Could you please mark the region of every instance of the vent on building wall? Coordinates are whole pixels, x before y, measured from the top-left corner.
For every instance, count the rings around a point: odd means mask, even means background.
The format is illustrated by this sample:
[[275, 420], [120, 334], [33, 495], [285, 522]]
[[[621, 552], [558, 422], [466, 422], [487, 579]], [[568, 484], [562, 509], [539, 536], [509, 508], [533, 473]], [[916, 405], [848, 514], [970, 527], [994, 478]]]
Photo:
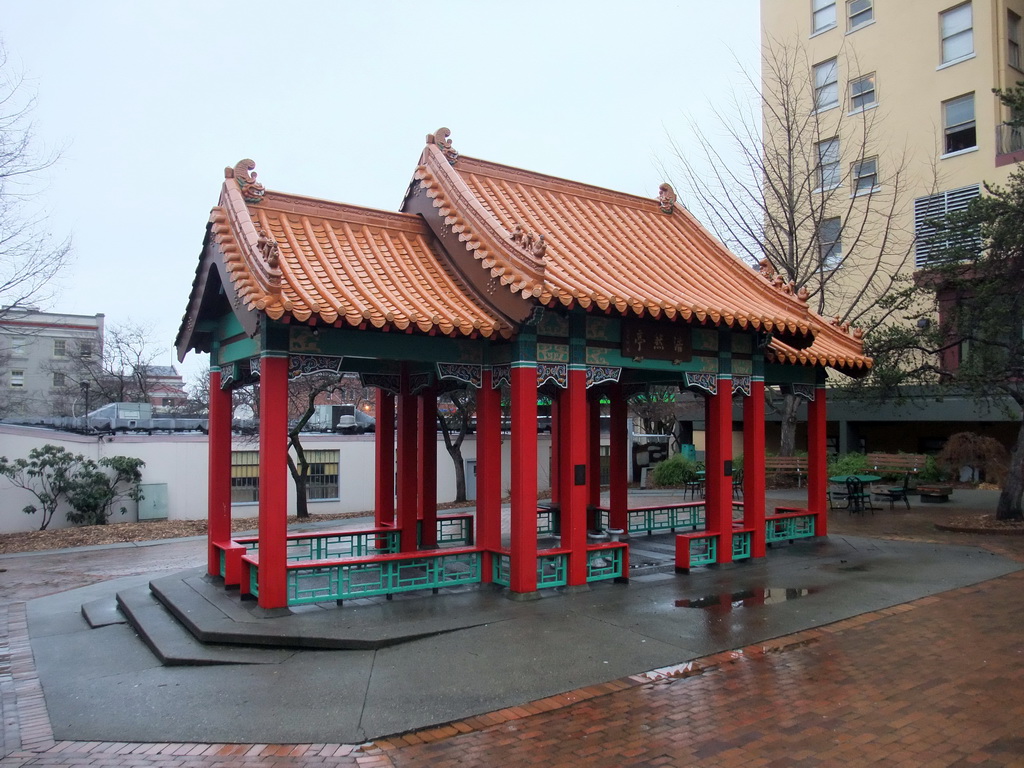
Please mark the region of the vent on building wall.
[[949, 214], [965, 210], [971, 201], [980, 196], [980, 185], [973, 185], [915, 199], [915, 264], [917, 268], [923, 268], [933, 261], [936, 256], [955, 244], [952, 238], [935, 236], [937, 228], [936, 224]]

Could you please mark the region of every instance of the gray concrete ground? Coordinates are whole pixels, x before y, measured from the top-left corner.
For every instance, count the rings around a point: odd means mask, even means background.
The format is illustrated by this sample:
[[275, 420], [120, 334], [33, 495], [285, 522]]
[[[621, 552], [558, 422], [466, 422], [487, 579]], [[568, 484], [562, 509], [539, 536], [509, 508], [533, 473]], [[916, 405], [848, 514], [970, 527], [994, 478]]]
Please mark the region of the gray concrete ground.
[[[1020, 564], [977, 547], [872, 539], [851, 535], [836, 535], [773, 549], [765, 559], [681, 576], [654, 572], [633, 579], [629, 585], [599, 583], [587, 592], [554, 592], [535, 602], [513, 602], [489, 588], [315, 611], [318, 621], [337, 619], [385, 626], [426, 617], [456, 617], [465, 628], [378, 650], [336, 651], [267, 651], [262, 664], [192, 667], [163, 667], [125, 623], [91, 629], [80, 613], [83, 602], [112, 600], [114, 593], [202, 563], [205, 549], [201, 540], [180, 540], [160, 544], [2, 557], [1, 602], [27, 600], [31, 645], [55, 739], [136, 742], [348, 743], [461, 718], [789, 634], [1019, 570]], [[975, 497], [958, 490], [953, 503], [976, 507], [988, 500]], [[640, 538], [639, 546], [671, 548], [671, 537]], [[633, 505], [659, 503], [654, 494], [637, 494]], [[780, 504], [791, 500], [793, 492], [778, 495]]]

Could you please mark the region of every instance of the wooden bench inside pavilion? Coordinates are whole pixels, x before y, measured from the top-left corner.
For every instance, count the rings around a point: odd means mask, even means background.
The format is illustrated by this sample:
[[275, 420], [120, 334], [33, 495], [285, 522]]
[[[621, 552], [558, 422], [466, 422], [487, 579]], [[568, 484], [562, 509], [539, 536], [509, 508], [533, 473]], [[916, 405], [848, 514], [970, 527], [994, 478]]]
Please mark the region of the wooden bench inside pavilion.
[[[472, 583], [499, 583], [515, 595], [629, 576], [629, 537], [644, 532], [675, 531], [677, 569], [764, 556], [770, 542], [826, 534], [825, 369], [860, 377], [871, 367], [858, 335], [811, 312], [804, 292], [765, 266], [758, 270], [734, 257], [685, 210], [666, 183], [649, 199], [458, 155], [443, 128], [428, 137], [399, 212], [380, 211], [269, 190], [257, 181], [252, 160], [227, 168], [218, 203], [212, 211], [177, 345], [181, 359], [190, 351], [210, 353], [209, 571], [268, 609]], [[290, 379], [316, 371], [355, 372], [376, 392], [374, 527], [365, 530], [291, 534], [287, 531], [287, 392]], [[706, 498], [664, 507], [628, 508], [627, 397], [651, 385], [668, 385], [703, 396], [706, 427]], [[807, 508], [765, 511], [764, 387], [777, 385], [808, 399]], [[438, 516], [435, 417], [438, 394], [450, 386], [476, 389], [477, 503], [471, 514]], [[259, 382], [259, 535], [236, 539], [231, 532], [231, 391]], [[557, 528], [538, 498], [538, 395], [552, 400], [552, 505], [557, 511]], [[601, 401], [610, 403], [610, 500], [601, 504], [599, 424]], [[742, 399], [744, 472], [740, 500], [734, 498], [732, 467], [733, 402]], [[511, 406], [511, 472], [503, 483], [501, 457], [503, 396]], [[502, 487], [510, 489], [510, 525], [502, 527]], [[587, 537], [594, 526], [623, 533], [599, 542]]]

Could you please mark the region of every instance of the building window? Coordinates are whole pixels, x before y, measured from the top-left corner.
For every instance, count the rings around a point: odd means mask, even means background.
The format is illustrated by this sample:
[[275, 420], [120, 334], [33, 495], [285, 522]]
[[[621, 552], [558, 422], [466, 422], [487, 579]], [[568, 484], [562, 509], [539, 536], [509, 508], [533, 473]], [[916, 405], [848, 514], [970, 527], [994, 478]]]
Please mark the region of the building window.
[[30, 344], [28, 339], [22, 338], [13, 338], [11, 341], [10, 355], [14, 357], [26, 357], [28, 356]]
[[812, 10], [812, 35], [836, 26], [836, 4], [835, 0], [812, 0], [811, 4]]
[[[936, 256], [955, 244], [951, 238], [936, 238], [937, 225], [949, 214], [965, 210], [971, 201], [980, 196], [980, 185], [974, 185], [916, 199], [914, 205], [916, 252], [915, 264], [919, 268], [926, 266]], [[970, 238], [976, 243], [977, 236]]]
[[976, 129], [974, 109], [974, 94], [972, 93], [944, 102], [943, 106], [944, 144], [944, 153], [948, 154], [976, 147]]
[[878, 188], [877, 162], [877, 157], [863, 159], [853, 164], [852, 168], [853, 186], [853, 194], [859, 194], [870, 193]]
[[841, 221], [839, 217], [823, 219], [819, 229], [819, 241], [821, 264], [823, 270], [830, 271], [835, 269], [839, 266], [842, 256], [841, 229]]
[[231, 456], [231, 503], [253, 503], [259, 501], [259, 451], [232, 451]]
[[839, 138], [833, 138], [817, 143], [819, 163], [818, 172], [818, 189], [823, 190], [833, 189], [839, 186], [841, 181]]
[[972, 10], [971, 2], [968, 2], [940, 14], [941, 42], [941, 63], [946, 64], [966, 57], [974, 53]]
[[833, 58], [814, 66], [815, 102], [815, 110], [823, 110], [839, 105], [837, 59]]
[[1020, 70], [1022, 65], [1021, 58], [1020, 35], [1021, 17], [1011, 10], [1007, 10], [1008, 65]]
[[24, 388], [24, 380], [25, 374], [24, 370], [16, 369], [12, 369], [10, 373], [10, 388]]
[[53, 342], [53, 357], [67, 357], [67, 342], [63, 339], [55, 339]]
[[339, 489], [339, 450], [313, 450], [305, 452], [308, 466], [307, 486], [307, 500], [327, 500], [340, 498]]
[[873, 21], [873, 0], [848, 0], [847, 4], [848, 24], [848, 30], [852, 31]]
[[854, 79], [850, 81], [850, 111], [859, 111], [876, 104], [875, 78], [875, 74], [874, 73]]
[[91, 358], [93, 355], [93, 342], [81, 341], [78, 345], [80, 358]]
[[58, 372], [54, 372], [52, 375], [53, 387], [57, 388], [61, 388], [66, 386], [66, 374]]

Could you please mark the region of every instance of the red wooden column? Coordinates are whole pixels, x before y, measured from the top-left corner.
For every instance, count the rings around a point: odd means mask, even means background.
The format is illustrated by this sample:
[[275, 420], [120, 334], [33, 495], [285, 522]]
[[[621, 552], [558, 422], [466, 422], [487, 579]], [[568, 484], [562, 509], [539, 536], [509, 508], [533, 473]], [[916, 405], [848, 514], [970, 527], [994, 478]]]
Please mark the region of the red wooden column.
[[482, 581], [488, 583], [492, 581], [492, 553], [501, 547], [501, 417], [500, 390], [493, 389], [492, 369], [484, 368], [481, 386], [477, 396], [477, 544], [484, 549], [482, 564]]
[[827, 535], [827, 452], [826, 429], [826, 391], [823, 385], [815, 387], [814, 400], [808, 404], [808, 510], [817, 514], [816, 535], [823, 536]]
[[537, 381], [536, 363], [514, 363], [511, 372], [511, 569], [511, 591], [518, 593], [536, 592], [537, 584]]
[[[599, 394], [595, 391], [591, 397], [585, 395], [588, 412], [588, 468], [587, 472], [588, 488], [588, 504], [592, 507], [600, 507], [601, 495], [601, 461], [600, 452], [601, 444], [600, 421], [601, 406]], [[594, 531], [598, 528], [595, 510], [593, 520], [590, 526]]]
[[418, 398], [419, 469], [417, 479], [417, 518], [420, 524], [420, 542], [422, 547], [433, 547], [437, 545], [437, 397], [436, 389], [429, 387]]
[[550, 450], [551, 454], [550, 471], [551, 497], [551, 505], [560, 505], [560, 449], [560, 395], [557, 393], [552, 396], [551, 411]]
[[743, 481], [744, 527], [753, 528], [751, 551], [752, 558], [764, 557], [766, 553], [766, 537], [765, 524], [766, 502], [765, 465], [765, 417], [764, 380], [759, 378], [752, 378], [750, 395], [744, 399], [743, 410], [743, 451], [744, 473]]
[[417, 435], [417, 396], [408, 393], [408, 375], [403, 370], [401, 392], [397, 400], [397, 527], [400, 531], [400, 552], [414, 552], [417, 547], [417, 479], [416, 475], [418, 466], [417, 454], [419, 446]]
[[727, 563], [732, 561], [732, 477], [725, 474], [725, 464], [732, 460], [732, 445], [731, 378], [718, 378], [717, 383], [717, 393], [705, 397], [706, 445], [706, 495], [705, 502], [707, 531], [719, 533], [717, 563]]
[[589, 435], [586, 391], [585, 370], [570, 365], [568, 373], [568, 387], [565, 392], [562, 443], [562, 463], [561, 542], [563, 547], [572, 550], [569, 558], [568, 585], [573, 586], [586, 584], [587, 566], [587, 523], [588, 481], [593, 482], [592, 476], [588, 477], [588, 440], [593, 438]]
[[261, 608], [279, 608], [287, 606], [287, 499], [288, 477], [287, 461], [288, 443], [288, 356], [262, 356], [260, 362], [260, 413], [259, 458], [260, 462], [258, 527], [259, 533], [258, 603]]
[[221, 369], [211, 365], [209, 379], [208, 457], [208, 574], [220, 576], [220, 550], [214, 547], [214, 543], [229, 541], [231, 536], [231, 391], [221, 389]]
[[395, 399], [394, 395], [382, 389], [377, 389], [376, 396], [375, 459], [375, 526], [380, 527], [393, 527], [395, 512]]
[[610, 528], [627, 530], [628, 490], [628, 476], [627, 433], [628, 409], [626, 399], [621, 384], [614, 384], [610, 391], [610, 486], [609, 490]]

